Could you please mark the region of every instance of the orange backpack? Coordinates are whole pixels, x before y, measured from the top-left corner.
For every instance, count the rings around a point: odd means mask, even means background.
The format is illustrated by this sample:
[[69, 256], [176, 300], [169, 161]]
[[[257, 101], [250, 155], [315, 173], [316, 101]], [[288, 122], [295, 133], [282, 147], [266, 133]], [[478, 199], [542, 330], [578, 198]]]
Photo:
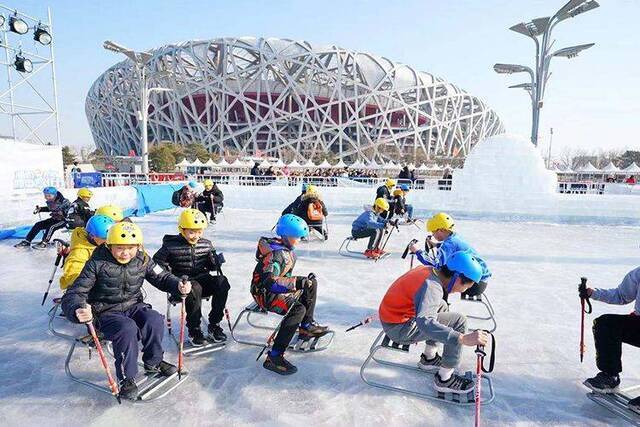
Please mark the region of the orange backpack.
[[323, 220], [324, 216], [322, 210], [322, 204], [318, 201], [314, 201], [310, 203], [309, 204], [307, 210], [307, 215], [310, 221], [319, 221]]

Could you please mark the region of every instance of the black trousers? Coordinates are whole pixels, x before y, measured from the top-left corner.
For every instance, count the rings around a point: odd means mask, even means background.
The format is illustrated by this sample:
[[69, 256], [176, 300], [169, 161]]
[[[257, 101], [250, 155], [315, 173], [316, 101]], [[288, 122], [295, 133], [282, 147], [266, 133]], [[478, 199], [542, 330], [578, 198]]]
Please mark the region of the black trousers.
[[31, 242], [36, 236], [40, 231], [44, 230], [44, 236], [42, 241], [46, 243], [51, 239], [55, 231], [65, 227], [65, 221], [52, 218], [48, 218], [38, 222], [36, 222], [28, 233], [25, 239], [26, 241]]
[[363, 230], [352, 230], [352, 237], [357, 239], [367, 237], [369, 237], [369, 241], [367, 247], [370, 250], [374, 249], [378, 247], [383, 234], [383, 229], [368, 228]]
[[[284, 353], [301, 323], [313, 322], [317, 293], [317, 282], [314, 278], [313, 285], [303, 290], [297, 302], [296, 301], [293, 293], [287, 294], [277, 294], [271, 301], [267, 309], [281, 315], [288, 313], [283, 319], [279, 330], [274, 340], [273, 349], [281, 353]], [[269, 298], [269, 293], [266, 298]]]
[[463, 295], [470, 296], [475, 296], [483, 294], [486, 289], [488, 283], [484, 281], [480, 281], [480, 282], [473, 285], [473, 286], [463, 293]]
[[203, 274], [190, 278], [192, 289], [185, 301], [186, 319], [186, 324], [189, 331], [200, 328], [202, 315], [201, 311], [202, 301], [203, 298], [211, 297], [211, 309], [208, 316], [208, 320], [211, 325], [218, 324], [223, 318], [225, 308], [230, 287], [228, 280], [225, 276], [212, 276], [209, 274]]
[[640, 316], [632, 315], [627, 315], [605, 314], [595, 319], [593, 325], [593, 329], [596, 351], [596, 363], [599, 370], [611, 375], [618, 375], [622, 370], [621, 360], [622, 354], [622, 342], [636, 347], [640, 347]]

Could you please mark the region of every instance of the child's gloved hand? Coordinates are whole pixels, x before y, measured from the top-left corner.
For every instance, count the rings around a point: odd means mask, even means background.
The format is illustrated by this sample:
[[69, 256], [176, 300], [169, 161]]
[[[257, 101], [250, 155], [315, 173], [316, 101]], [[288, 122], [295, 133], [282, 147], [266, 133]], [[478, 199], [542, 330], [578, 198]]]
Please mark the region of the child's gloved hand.
[[411, 243], [409, 246], [409, 252], [413, 254], [414, 254], [419, 250], [418, 246], [414, 243]]
[[42, 208], [36, 205], [35, 210], [34, 208], [33, 214], [38, 214], [40, 211], [41, 209]]
[[187, 281], [183, 280], [179, 283], [178, 287], [178, 291], [179, 291], [181, 295], [186, 295], [190, 293], [192, 287], [190, 281], [186, 280]]
[[224, 257], [223, 253], [215, 253], [216, 261], [219, 264], [217, 265], [221, 265], [225, 263], [226, 261], [225, 257]]
[[307, 277], [297, 277], [295, 284], [295, 289], [298, 290], [302, 290], [307, 288], [311, 286], [312, 284], [311, 280]]

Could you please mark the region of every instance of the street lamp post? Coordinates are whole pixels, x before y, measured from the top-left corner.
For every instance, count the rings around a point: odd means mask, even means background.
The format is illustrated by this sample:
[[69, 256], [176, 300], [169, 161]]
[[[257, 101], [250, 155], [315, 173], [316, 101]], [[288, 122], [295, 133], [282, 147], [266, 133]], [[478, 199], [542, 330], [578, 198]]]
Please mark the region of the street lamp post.
[[[148, 100], [149, 90], [147, 87], [146, 67], [153, 56], [146, 52], [137, 52], [120, 45], [111, 41], [105, 41], [103, 47], [107, 50], [114, 52], [123, 54], [133, 61], [137, 71], [140, 82], [140, 107], [139, 114], [137, 118], [141, 125], [141, 143], [142, 165], [142, 173], [147, 175], [149, 172], [148, 126]], [[155, 90], [160, 88], [151, 88]]]
[[[574, 58], [581, 51], [592, 47], [594, 43], [579, 45], [565, 48], [549, 53], [553, 44], [549, 42], [552, 30], [560, 22], [599, 7], [599, 3], [595, 0], [570, 0], [551, 17], [536, 18], [526, 23], [519, 23], [509, 28], [511, 30], [529, 37], [534, 41], [536, 50], [535, 67], [535, 72], [533, 76], [530, 94], [532, 95], [532, 122], [531, 141], [536, 147], [538, 142], [538, 131], [540, 119], [540, 111], [542, 107], [546, 84], [550, 76], [549, 67], [552, 57]], [[513, 64], [496, 64], [493, 69], [499, 73], [508, 73], [521, 72], [527, 70], [513, 71], [505, 71], [504, 65], [515, 67], [530, 68]]]

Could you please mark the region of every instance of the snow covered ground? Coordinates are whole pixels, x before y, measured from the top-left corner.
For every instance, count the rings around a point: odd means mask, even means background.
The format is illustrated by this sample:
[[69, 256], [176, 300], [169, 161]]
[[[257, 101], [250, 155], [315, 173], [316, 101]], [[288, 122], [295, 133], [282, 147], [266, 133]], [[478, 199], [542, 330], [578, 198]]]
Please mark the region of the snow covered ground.
[[[234, 344], [225, 350], [197, 359], [186, 359], [191, 378], [166, 398], [146, 405], [115, 404], [113, 398], [67, 380], [63, 367], [69, 343], [47, 335], [47, 308], [39, 306], [53, 262], [54, 252], [23, 252], [11, 247], [12, 241], [0, 241], [0, 410], [3, 425], [256, 425], [354, 425], [363, 426], [472, 425], [473, 409], [422, 400], [366, 386], [359, 377], [359, 368], [380, 328], [375, 324], [344, 334], [346, 328], [375, 311], [388, 285], [408, 268], [408, 260], [400, 260], [400, 253], [412, 236], [423, 240], [425, 232], [406, 226], [388, 244], [394, 255], [378, 263], [341, 257], [336, 249], [348, 234], [353, 215], [339, 214], [330, 216], [330, 240], [301, 245], [295, 273], [316, 272], [320, 283], [317, 318], [337, 330], [333, 345], [326, 352], [288, 355], [300, 372], [288, 378], [264, 370], [256, 359], [258, 348]], [[590, 286], [614, 287], [628, 270], [637, 266], [640, 227], [506, 222], [468, 219], [457, 221], [457, 229], [484, 255], [494, 274], [488, 289], [498, 316], [496, 369], [492, 376], [496, 393], [496, 402], [483, 408], [484, 425], [622, 425], [621, 421], [586, 398], [580, 381], [595, 372], [592, 334], [587, 330], [587, 353], [582, 366], [578, 359], [579, 311], [577, 288], [580, 276], [588, 276]], [[250, 299], [248, 291], [257, 238], [268, 233], [278, 216], [277, 210], [226, 209], [217, 226], [205, 233], [226, 256], [224, 270], [232, 285], [228, 306], [234, 318]], [[170, 210], [135, 220], [143, 227], [148, 253], [156, 252], [164, 234], [176, 232], [176, 217]], [[640, 383], [640, 360], [637, 349], [625, 346], [623, 376], [625, 385]], [[103, 381], [99, 360], [95, 354], [88, 362], [86, 352], [80, 350], [74, 366], [86, 365], [98, 381]], [[594, 302], [594, 312], [588, 322], [604, 312], [629, 313], [631, 306], [613, 307]], [[148, 300], [163, 313], [165, 296], [147, 284]], [[462, 366], [466, 371], [474, 368], [472, 348], [465, 349]], [[176, 361], [175, 346], [166, 338], [167, 359]], [[476, 308], [469, 303], [454, 304], [453, 308], [469, 313]], [[430, 388], [430, 376], [417, 379], [425, 389]], [[418, 347], [412, 346], [413, 361], [417, 361]]]

